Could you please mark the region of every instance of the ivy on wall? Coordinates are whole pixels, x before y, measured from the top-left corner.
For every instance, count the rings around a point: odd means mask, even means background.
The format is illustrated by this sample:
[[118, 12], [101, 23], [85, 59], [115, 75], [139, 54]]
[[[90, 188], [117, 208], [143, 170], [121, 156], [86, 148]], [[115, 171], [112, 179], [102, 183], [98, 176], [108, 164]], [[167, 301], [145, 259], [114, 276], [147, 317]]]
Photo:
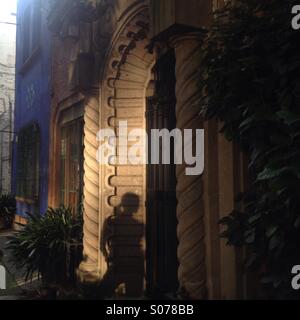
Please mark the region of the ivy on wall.
[[207, 119], [218, 118], [223, 124], [222, 132], [228, 140], [236, 142], [249, 156], [249, 170], [252, 180], [249, 190], [237, 199], [243, 203], [243, 212], [235, 210], [220, 222], [228, 227], [223, 234], [230, 245], [239, 246], [244, 245], [248, 247], [246, 266], [258, 271], [264, 286], [270, 296], [276, 298], [299, 297], [300, 293], [291, 289], [292, 267], [300, 264], [300, 31], [294, 31], [291, 26], [291, 7], [298, 2], [290, 0], [239, 0], [217, 12], [212, 28], [207, 37], [203, 60], [204, 78], [200, 81], [205, 94], [201, 106]]

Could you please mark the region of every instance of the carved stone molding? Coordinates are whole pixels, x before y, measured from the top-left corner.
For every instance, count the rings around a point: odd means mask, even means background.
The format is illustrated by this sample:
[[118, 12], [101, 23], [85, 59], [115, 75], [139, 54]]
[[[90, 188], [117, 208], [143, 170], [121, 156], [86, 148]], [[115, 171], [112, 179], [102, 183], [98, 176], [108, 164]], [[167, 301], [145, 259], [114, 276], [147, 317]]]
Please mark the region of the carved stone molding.
[[[177, 166], [176, 174], [177, 176], [177, 193], [178, 205], [177, 209], [178, 227], [177, 231], [179, 243], [178, 249], [179, 269], [178, 277], [181, 286], [188, 294], [192, 299], [202, 299], [206, 297], [206, 280], [204, 228], [204, 224], [203, 217], [204, 213], [203, 200], [203, 185], [202, 176], [186, 176], [185, 171], [187, 164]], [[198, 83], [201, 59], [201, 33], [190, 33], [173, 39], [172, 42], [174, 46], [176, 55], [176, 78], [177, 82], [176, 87], [177, 104], [176, 108], [177, 128], [182, 130], [187, 129], [203, 129], [203, 120], [199, 115], [199, 101], [201, 97], [201, 93]]]
[[52, 99], [51, 106], [50, 134], [50, 147], [52, 151], [49, 156], [49, 173], [48, 196], [48, 205], [52, 207], [57, 207], [61, 204], [60, 199], [60, 149], [60, 120], [63, 113], [74, 106], [78, 104], [82, 104], [85, 98], [83, 94], [79, 92], [75, 94], [71, 95], [67, 98], [63, 100], [59, 101], [56, 99]]
[[[100, 244], [104, 226], [118, 211], [119, 206], [123, 199], [124, 194], [130, 192], [135, 194], [140, 198], [139, 206], [134, 218], [138, 223], [130, 226], [126, 216], [122, 217], [121, 223], [118, 227], [121, 232], [126, 232], [124, 236], [117, 245], [110, 253], [115, 259], [119, 259], [117, 274], [128, 273], [130, 277], [138, 275], [142, 279], [144, 270], [143, 265], [145, 260], [138, 254], [137, 256], [130, 254], [127, 258], [122, 251], [129, 250], [126, 245], [132, 236], [142, 237], [143, 246], [145, 245], [144, 236], [145, 212], [145, 169], [142, 165], [134, 166], [129, 165], [99, 164], [96, 159], [99, 143], [97, 139], [97, 132], [101, 129], [112, 128], [118, 136], [118, 121], [127, 120], [130, 128], [145, 128], [145, 94], [150, 76], [150, 71], [154, 61], [153, 55], [149, 54], [145, 48], [149, 44], [148, 33], [148, 12], [144, 8], [139, 10], [133, 7], [131, 15], [129, 10], [126, 14], [126, 19], [119, 31], [115, 30], [115, 35], [110, 47], [106, 49], [106, 61], [100, 85], [100, 102], [97, 95], [86, 94], [85, 113], [84, 142], [85, 146], [84, 183], [84, 259], [80, 266], [78, 274], [82, 282], [95, 283], [106, 277], [107, 263]], [[122, 262], [123, 258], [132, 261], [132, 266], [125, 265], [126, 269], [122, 270]], [[131, 295], [143, 294], [131, 288]], [[126, 227], [130, 227], [129, 238]]]
[[[145, 129], [145, 102], [146, 90], [151, 74], [151, 69], [155, 60], [153, 55], [145, 49], [149, 43], [148, 34], [148, 10], [142, 10], [129, 19], [118, 35], [113, 43], [111, 52], [108, 54], [109, 58], [104, 74], [103, 85], [101, 91], [101, 109], [99, 123], [100, 129], [108, 128], [113, 129], [118, 137], [119, 133], [118, 126], [119, 121], [127, 121], [129, 129], [140, 128]], [[139, 206], [137, 211], [134, 215], [135, 225], [131, 225], [126, 216], [122, 218], [121, 226], [119, 226], [119, 234], [123, 234], [123, 243], [118, 242], [115, 238], [116, 245], [111, 252], [113, 261], [118, 261], [118, 276], [125, 273], [131, 275], [144, 277], [144, 258], [138, 253], [132, 253], [126, 258], [125, 250], [129, 250], [125, 243], [133, 237], [141, 238], [141, 243], [145, 251], [145, 184], [145, 165], [117, 165], [109, 164], [100, 166], [100, 191], [99, 196], [100, 226], [104, 225], [106, 220], [118, 212], [119, 204], [131, 206], [124, 202], [124, 195], [129, 192], [139, 196]], [[105, 273], [107, 268], [104, 258], [101, 254], [100, 259], [101, 276]], [[126, 262], [126, 266], [121, 263], [125, 259], [132, 261], [132, 266]], [[135, 243], [131, 248], [134, 252]], [[136, 290], [136, 294], [142, 294]]]
[[79, 268], [79, 276], [83, 282], [95, 281], [99, 280], [99, 268], [98, 264], [99, 258], [99, 179], [99, 165], [96, 158], [98, 148], [97, 133], [99, 129], [99, 99], [98, 90], [92, 94], [90, 93], [86, 95], [85, 103], [84, 124], [84, 192], [84, 201], [83, 205], [84, 215], [84, 236], [83, 240], [84, 250], [84, 259]]

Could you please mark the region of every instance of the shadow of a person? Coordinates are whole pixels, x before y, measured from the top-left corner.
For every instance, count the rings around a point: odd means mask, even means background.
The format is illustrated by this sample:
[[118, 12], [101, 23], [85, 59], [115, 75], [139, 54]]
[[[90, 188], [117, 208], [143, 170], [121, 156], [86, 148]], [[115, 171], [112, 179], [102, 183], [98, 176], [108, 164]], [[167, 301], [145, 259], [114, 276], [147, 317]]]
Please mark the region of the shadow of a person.
[[121, 202], [115, 209], [114, 214], [106, 219], [103, 225], [101, 234], [100, 249], [106, 260], [107, 266], [107, 271], [103, 277], [100, 284], [100, 289], [104, 297], [111, 297], [115, 295], [138, 296], [142, 295], [143, 289], [144, 269], [143, 252], [141, 246], [141, 238], [143, 234], [143, 226], [142, 222], [138, 221], [134, 216], [138, 211], [140, 204], [139, 197], [133, 193], [126, 193], [122, 198]]

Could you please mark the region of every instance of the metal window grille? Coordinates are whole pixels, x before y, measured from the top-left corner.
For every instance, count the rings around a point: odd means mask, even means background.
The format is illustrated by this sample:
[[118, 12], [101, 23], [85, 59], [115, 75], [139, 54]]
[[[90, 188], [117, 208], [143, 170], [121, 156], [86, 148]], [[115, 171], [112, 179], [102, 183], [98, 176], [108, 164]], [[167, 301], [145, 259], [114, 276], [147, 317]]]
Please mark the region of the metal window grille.
[[40, 166], [39, 164], [40, 142], [40, 132], [38, 126], [35, 124], [30, 126], [23, 129], [20, 133], [18, 139], [17, 162], [17, 196], [24, 199], [34, 201], [38, 200], [39, 194], [39, 171]]

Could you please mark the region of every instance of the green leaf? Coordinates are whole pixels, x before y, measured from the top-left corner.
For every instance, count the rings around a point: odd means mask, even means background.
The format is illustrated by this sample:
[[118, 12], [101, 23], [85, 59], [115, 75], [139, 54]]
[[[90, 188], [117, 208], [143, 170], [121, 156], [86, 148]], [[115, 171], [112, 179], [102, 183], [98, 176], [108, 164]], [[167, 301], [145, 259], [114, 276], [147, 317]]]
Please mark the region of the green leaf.
[[280, 238], [275, 234], [276, 235], [272, 236], [269, 242], [269, 248], [270, 250], [274, 250], [275, 248], [279, 246], [280, 242]]
[[269, 238], [271, 238], [278, 229], [278, 226], [271, 226], [267, 229], [266, 234], [266, 236]]
[[249, 223], [251, 224], [255, 222], [261, 218], [261, 214], [260, 213], [253, 216], [251, 216], [248, 220]]
[[258, 174], [257, 180], [267, 180], [278, 177], [279, 176], [283, 173], [290, 170], [291, 169], [287, 167], [283, 167], [285, 168], [277, 169], [265, 168], [262, 172]]

